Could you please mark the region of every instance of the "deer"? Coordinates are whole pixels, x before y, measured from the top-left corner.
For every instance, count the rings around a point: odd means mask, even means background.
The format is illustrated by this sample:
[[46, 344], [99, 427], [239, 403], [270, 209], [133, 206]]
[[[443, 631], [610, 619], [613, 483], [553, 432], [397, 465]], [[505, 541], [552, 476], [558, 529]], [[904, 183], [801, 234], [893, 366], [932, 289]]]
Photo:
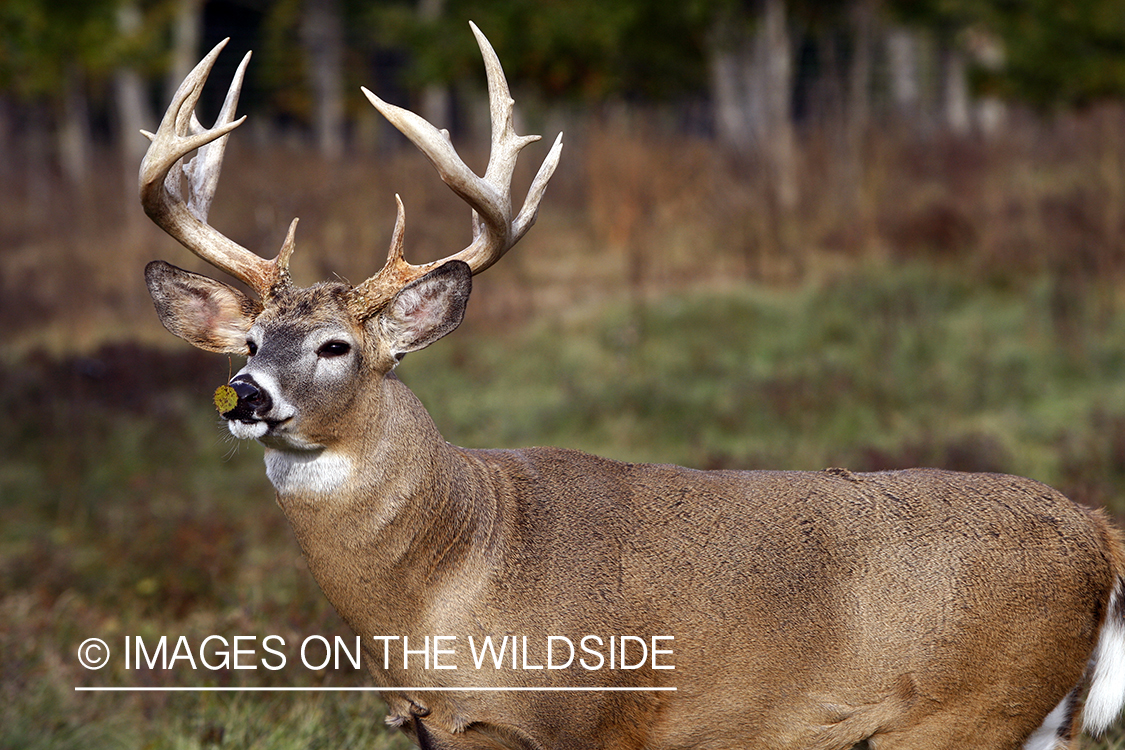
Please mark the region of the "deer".
[[263, 445], [266, 474], [314, 579], [344, 622], [362, 639], [364, 662], [391, 724], [422, 748], [588, 749], [937, 750], [952, 748], [1058, 750], [1071, 747], [1081, 731], [1104, 732], [1125, 703], [1125, 542], [1104, 511], [1083, 507], [1040, 482], [1013, 476], [922, 468], [878, 472], [697, 470], [670, 465], [619, 462], [564, 448], [466, 449], [450, 444], [394, 369], [402, 358], [450, 334], [462, 321], [474, 276], [498, 261], [530, 229], [561, 155], [562, 137], [555, 138], [518, 212], [509, 196], [516, 157], [539, 136], [515, 135], [514, 103], [496, 53], [476, 25], [471, 25], [487, 69], [492, 148], [483, 177], [466, 167], [447, 132], [363, 89], [370, 103], [424, 153], [444, 182], [472, 208], [471, 243], [445, 259], [414, 266], [405, 260], [402, 199], [383, 269], [356, 286], [337, 279], [299, 288], [288, 275], [297, 220], [270, 261], [222, 235], [208, 223], [228, 135], [246, 119], [233, 117], [250, 54], [242, 58], [214, 126], [203, 128], [193, 110], [224, 40], [184, 80], [154, 134], [138, 175], [142, 207], [158, 227], [250, 291], [155, 260], [144, 271], [158, 317], [167, 330], [202, 350], [246, 356], [221, 411], [232, 436]]

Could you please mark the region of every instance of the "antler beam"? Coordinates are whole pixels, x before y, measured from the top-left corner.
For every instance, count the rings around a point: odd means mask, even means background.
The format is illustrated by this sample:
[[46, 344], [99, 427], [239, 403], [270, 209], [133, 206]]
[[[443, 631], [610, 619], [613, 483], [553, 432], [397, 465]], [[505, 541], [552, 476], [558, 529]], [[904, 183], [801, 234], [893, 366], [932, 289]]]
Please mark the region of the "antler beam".
[[477, 176], [462, 160], [451, 143], [448, 131], [440, 130], [414, 113], [387, 103], [365, 88], [363, 92], [375, 108], [420, 149], [436, 168], [442, 180], [473, 208], [473, 242], [462, 251], [437, 261], [417, 266], [407, 263], [402, 255], [403, 207], [399, 197], [395, 232], [386, 264], [381, 271], [352, 290], [351, 308], [360, 317], [367, 317], [378, 311], [406, 284], [448, 261], [463, 260], [475, 274], [487, 269], [514, 245], [534, 223], [547, 184], [558, 164], [562, 147], [562, 134], [558, 136], [533, 181], [521, 211], [513, 218], [510, 192], [513, 173], [519, 153], [526, 145], [539, 140], [540, 136], [517, 136], [513, 126], [514, 102], [497, 55], [479, 28], [470, 22], [484, 60], [488, 82], [492, 130], [490, 158], [484, 176]]
[[[229, 40], [223, 40], [194, 68], [179, 87], [155, 134], [141, 131], [152, 142], [142, 162], [139, 177], [140, 198], [145, 211], [154, 222], [191, 251], [219, 269], [242, 281], [265, 300], [289, 284], [288, 262], [294, 247], [295, 219], [291, 225], [285, 242], [278, 256], [272, 260], [264, 259], [226, 237], [206, 222], [218, 182], [228, 134], [244, 121], [245, 117], [233, 119], [250, 53], [246, 54], [237, 69], [216, 122], [211, 128], [204, 128], [193, 112], [215, 61]], [[184, 157], [195, 149], [199, 153], [185, 164]], [[188, 195], [185, 202], [181, 185], [186, 182]]]

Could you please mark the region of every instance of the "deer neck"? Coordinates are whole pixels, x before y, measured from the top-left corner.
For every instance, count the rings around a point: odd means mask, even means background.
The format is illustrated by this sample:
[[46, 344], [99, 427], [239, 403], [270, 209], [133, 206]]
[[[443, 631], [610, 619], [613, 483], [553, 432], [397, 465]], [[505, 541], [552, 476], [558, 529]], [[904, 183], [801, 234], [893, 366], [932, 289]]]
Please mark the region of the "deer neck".
[[[446, 443], [422, 405], [403, 383], [392, 375], [382, 381], [378, 399], [356, 424], [363, 426], [354, 442], [334, 450], [295, 453], [266, 448], [267, 472], [277, 491], [277, 499], [297, 537], [310, 568], [329, 600], [359, 634], [382, 626], [380, 618], [402, 627], [402, 611], [396, 603], [424, 615], [423, 601], [441, 595], [443, 581], [455, 586], [488, 561], [497, 546], [496, 495], [484, 472], [465, 452]], [[373, 612], [371, 601], [382, 602], [384, 606]]]

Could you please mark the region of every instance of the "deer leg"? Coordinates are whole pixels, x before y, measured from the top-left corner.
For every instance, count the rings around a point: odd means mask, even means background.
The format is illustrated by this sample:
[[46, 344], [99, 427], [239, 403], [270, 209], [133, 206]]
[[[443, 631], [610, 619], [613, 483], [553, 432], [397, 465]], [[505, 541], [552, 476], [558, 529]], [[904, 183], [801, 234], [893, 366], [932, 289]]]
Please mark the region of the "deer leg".
[[426, 729], [418, 715], [412, 717], [414, 729], [416, 739], [421, 750], [439, 750], [438, 746], [429, 731]]

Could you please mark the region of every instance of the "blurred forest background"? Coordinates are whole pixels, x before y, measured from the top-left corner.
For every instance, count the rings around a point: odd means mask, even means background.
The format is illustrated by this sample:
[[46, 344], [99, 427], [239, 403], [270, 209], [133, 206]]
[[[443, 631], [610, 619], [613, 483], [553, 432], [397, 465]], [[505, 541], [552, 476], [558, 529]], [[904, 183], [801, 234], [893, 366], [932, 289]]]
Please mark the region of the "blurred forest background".
[[[427, 164], [360, 96], [359, 85], [446, 128], [471, 167], [484, 169], [488, 128], [482, 66], [466, 21], [487, 33], [509, 75], [522, 133], [565, 134], [562, 163], [547, 192], [536, 229], [478, 283], [463, 329], [399, 368], [451, 442], [471, 446], [565, 445], [628, 460], [670, 461], [705, 468], [883, 469], [919, 465], [1019, 473], [1050, 483], [1082, 502], [1125, 514], [1125, 4], [1117, 0], [686, 0], [416, 0], [5, 0], [0, 5], [0, 550], [0, 748], [398, 747], [382, 728], [382, 707], [372, 695], [75, 694], [74, 685], [365, 685], [362, 673], [124, 670], [119, 658], [99, 673], [82, 670], [74, 653], [85, 637], [247, 635], [347, 634], [315, 586], [273, 501], [257, 446], [232, 444], [211, 408], [210, 394], [241, 363], [195, 351], [159, 328], [141, 274], [152, 258], [211, 273], [143, 216], [136, 193], [136, 173], [151, 131], [183, 75], [219, 39], [230, 37], [199, 108], [209, 124], [241, 55], [254, 50], [239, 110], [249, 118], [233, 135], [211, 222], [241, 244], [272, 257], [292, 216], [300, 216], [295, 281], [366, 278], [382, 264], [400, 192], [407, 210], [407, 255], [414, 263], [446, 255], [468, 243], [470, 214]], [[513, 193], [521, 196], [548, 145], [528, 148]], [[1121, 730], [1089, 748], [1125, 748]]]

